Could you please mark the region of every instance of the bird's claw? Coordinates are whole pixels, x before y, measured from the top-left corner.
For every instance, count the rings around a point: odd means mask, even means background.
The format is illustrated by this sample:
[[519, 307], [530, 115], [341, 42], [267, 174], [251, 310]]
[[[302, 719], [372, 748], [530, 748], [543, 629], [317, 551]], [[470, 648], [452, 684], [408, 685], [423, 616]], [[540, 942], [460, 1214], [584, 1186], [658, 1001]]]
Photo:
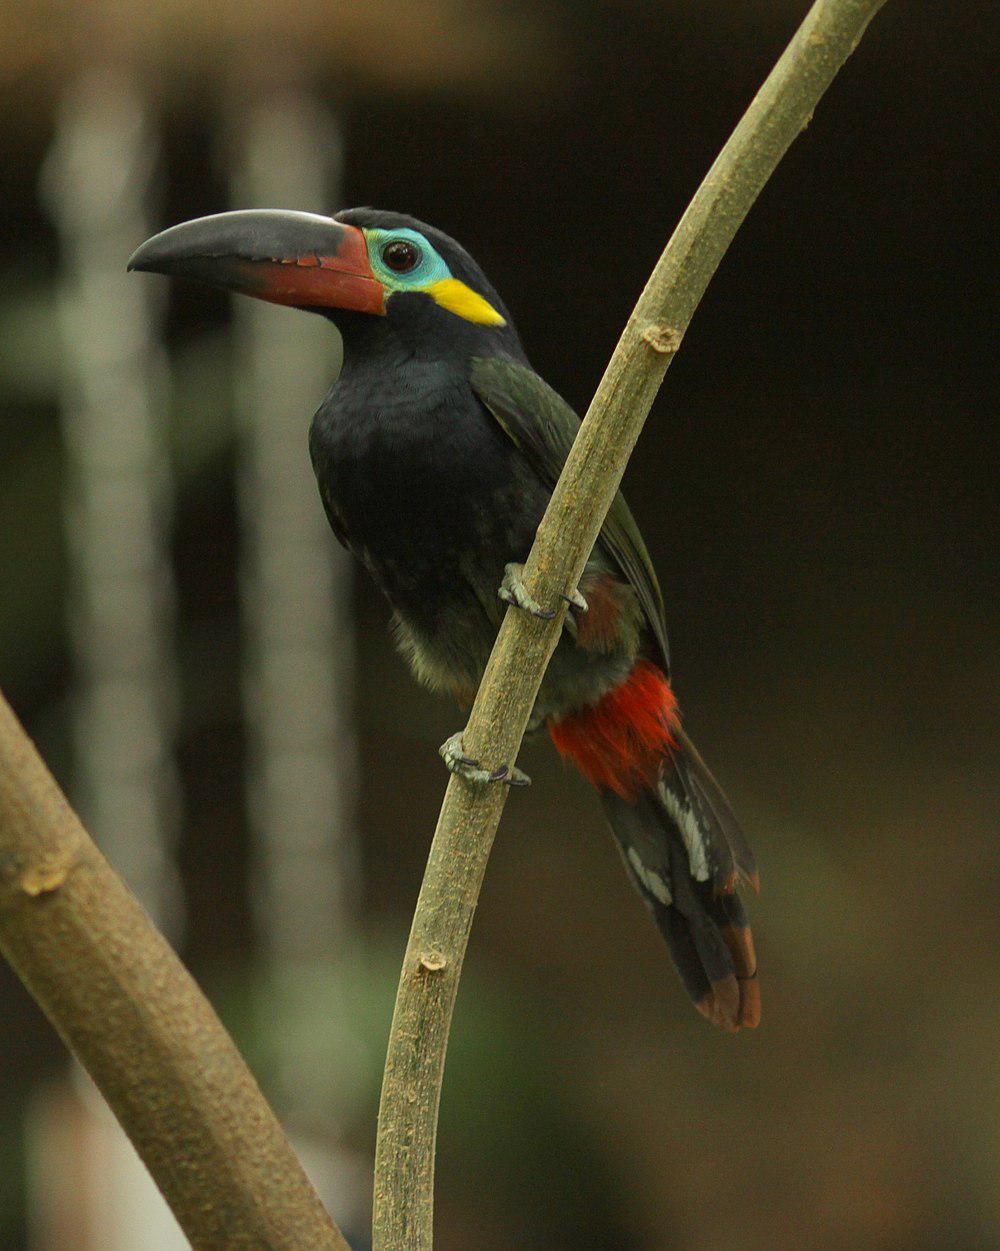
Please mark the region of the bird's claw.
[[[506, 565], [503, 579], [497, 594], [503, 600], [522, 609], [543, 620], [552, 620], [556, 615], [554, 610], [547, 610], [527, 591], [523, 581], [523, 564], [511, 562]], [[573, 609], [580, 612], [586, 612], [588, 608], [587, 602], [577, 589], [571, 593], [560, 596]]]
[[503, 579], [498, 590], [498, 596], [506, 602], [522, 609], [543, 620], [552, 620], [556, 611], [544, 609], [539, 602], [530, 595], [523, 583], [523, 564], [512, 562], [506, 565]]
[[512, 787], [522, 787], [530, 785], [530, 778], [518, 768], [504, 765], [492, 770], [487, 769], [478, 761], [464, 754], [462, 733], [458, 732], [447, 739], [438, 750], [448, 769], [467, 781], [477, 784], [488, 784], [498, 782], [503, 782]]
[[564, 628], [573, 640], [576, 641], [578, 632], [577, 614], [588, 612], [588, 605], [586, 600], [578, 590], [574, 590], [572, 594], [560, 596], [571, 606], [564, 619]]

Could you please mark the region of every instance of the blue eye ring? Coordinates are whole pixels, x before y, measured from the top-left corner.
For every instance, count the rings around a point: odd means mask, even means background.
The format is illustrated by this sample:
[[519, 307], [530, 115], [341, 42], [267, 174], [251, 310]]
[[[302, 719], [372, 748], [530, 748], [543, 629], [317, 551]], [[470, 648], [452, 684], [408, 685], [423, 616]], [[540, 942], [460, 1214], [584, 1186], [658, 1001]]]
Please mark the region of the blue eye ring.
[[452, 277], [448, 266], [435, 250], [431, 242], [420, 233], [407, 227], [398, 227], [394, 229], [363, 228], [373, 274], [386, 288], [389, 293], [423, 291], [436, 282]]
[[389, 241], [381, 248], [381, 258], [383, 262], [390, 271], [401, 274], [410, 272], [419, 266], [423, 258], [420, 248], [410, 240], [397, 238]]

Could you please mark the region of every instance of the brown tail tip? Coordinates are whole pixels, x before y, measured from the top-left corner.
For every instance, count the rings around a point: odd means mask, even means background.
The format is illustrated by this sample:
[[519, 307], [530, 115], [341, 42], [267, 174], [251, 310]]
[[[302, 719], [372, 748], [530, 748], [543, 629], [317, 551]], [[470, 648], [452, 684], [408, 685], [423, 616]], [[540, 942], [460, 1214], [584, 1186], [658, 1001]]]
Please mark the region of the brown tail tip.
[[752, 977], [739, 980], [740, 992], [740, 1015], [739, 1022], [742, 1027], [749, 1028], [757, 1028], [761, 1019], [761, 999], [759, 982], [755, 973]]
[[757, 959], [752, 934], [748, 926], [728, 925], [721, 928], [722, 936], [730, 952], [736, 972], [739, 992], [738, 1027], [756, 1028], [761, 1018], [761, 1003], [760, 988], [757, 976]]
[[740, 1029], [740, 1014], [741, 996], [737, 979], [731, 975], [711, 983], [711, 989], [696, 1002], [696, 1007], [707, 1019], [720, 1028], [733, 1033]]
[[712, 988], [696, 1002], [697, 1010], [721, 1030], [733, 1033], [743, 1030], [755, 1030], [761, 1022], [761, 983], [757, 981], [757, 967], [751, 963], [753, 956], [753, 942], [748, 929], [739, 929], [735, 926], [727, 926], [722, 932], [731, 951], [738, 976], [723, 977], [720, 981], [712, 982]]
[[755, 972], [747, 976], [734, 977], [730, 976], [713, 983], [711, 989], [696, 1002], [697, 1009], [712, 1023], [727, 1032], [736, 1033], [743, 1028], [757, 1028], [761, 1019], [761, 1001], [759, 981]]

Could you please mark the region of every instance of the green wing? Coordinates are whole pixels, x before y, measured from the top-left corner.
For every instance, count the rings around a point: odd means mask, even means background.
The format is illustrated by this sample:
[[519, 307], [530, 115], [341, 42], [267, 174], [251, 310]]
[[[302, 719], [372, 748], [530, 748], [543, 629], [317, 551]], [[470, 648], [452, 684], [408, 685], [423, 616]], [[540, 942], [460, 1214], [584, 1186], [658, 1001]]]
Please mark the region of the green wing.
[[[561, 397], [528, 367], [507, 358], [473, 358], [471, 383], [477, 395], [511, 440], [520, 448], [541, 478], [554, 487], [580, 426], [579, 418]], [[661, 651], [665, 665], [670, 666], [662, 594], [650, 557], [629, 507], [620, 492], [615, 497], [598, 538], [636, 592]]]

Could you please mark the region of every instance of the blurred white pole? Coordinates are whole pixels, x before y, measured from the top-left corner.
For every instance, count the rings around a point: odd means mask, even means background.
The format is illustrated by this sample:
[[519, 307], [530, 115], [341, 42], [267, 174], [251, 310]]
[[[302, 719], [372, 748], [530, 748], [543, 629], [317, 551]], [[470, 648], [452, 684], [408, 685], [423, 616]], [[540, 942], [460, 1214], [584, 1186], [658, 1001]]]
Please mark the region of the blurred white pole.
[[[245, 626], [245, 704], [251, 735], [250, 810], [258, 841], [259, 894], [257, 919], [265, 946], [277, 961], [337, 953], [354, 934], [359, 886], [355, 823], [356, 747], [353, 723], [352, 565], [329, 531], [310, 464], [307, 439], [310, 420], [340, 368], [339, 340], [331, 325], [320, 318], [240, 298], [236, 303], [238, 412], [240, 420], [241, 603]], [[340, 172], [340, 138], [331, 116], [302, 93], [275, 96], [242, 117], [239, 132], [241, 160], [233, 191], [240, 206], [294, 207], [328, 212]]]
[[[162, 421], [164, 366], [148, 285], [126, 275], [125, 264], [133, 248], [152, 232], [145, 205], [157, 150], [143, 101], [128, 78], [108, 71], [85, 73], [67, 89], [58, 115], [56, 135], [43, 175], [43, 190], [58, 232], [61, 252], [62, 420], [67, 465], [66, 530], [70, 562], [69, 618], [75, 681], [73, 726], [77, 804], [106, 853], [163, 929], [176, 941], [181, 925], [181, 895], [171, 852], [179, 819], [179, 789], [173, 761], [176, 677], [172, 644], [174, 601], [168, 542], [172, 482]], [[36, 1116], [34, 1204], [50, 1211], [59, 1207], [81, 1230], [73, 1251], [182, 1251], [188, 1244], [130, 1144], [81, 1074], [83, 1105], [62, 1130], [61, 1143], [73, 1142], [78, 1184], [53, 1194], [53, 1181], [75, 1173], [52, 1168], [49, 1147], [58, 1148], [59, 1132], [44, 1142], [46, 1118]], [[43, 1251], [65, 1251], [41, 1235]]]
[[[348, 1037], [332, 1052], [322, 1015], [323, 992], [355, 948], [360, 884], [355, 812], [357, 757], [353, 701], [354, 640], [351, 561], [330, 534], [310, 465], [307, 441], [309, 422], [340, 367], [339, 339], [324, 319], [240, 298], [237, 304], [237, 408], [240, 418], [241, 600], [245, 634], [245, 709], [250, 732], [249, 812], [256, 839], [255, 915], [269, 977], [263, 1015], [276, 1082], [274, 1097], [319, 1191], [339, 1214], [356, 1210], [362, 1194], [356, 1171], [337, 1148], [344, 1122], [356, 1107], [347, 1091], [360, 1085], [349, 1073], [354, 1049]], [[334, 119], [307, 90], [284, 88], [234, 117], [237, 150], [233, 200], [238, 207], [288, 207], [329, 213], [339, 200], [342, 143]]]
[[176, 933], [180, 923], [180, 897], [171, 855], [178, 817], [178, 787], [173, 761], [176, 674], [172, 646], [174, 600], [168, 541], [172, 484], [163, 424], [164, 363], [147, 284], [125, 274], [125, 263], [134, 247], [152, 232], [145, 205], [156, 151], [142, 102], [126, 80], [103, 74], [81, 78], [64, 97], [54, 144], [45, 168], [44, 185], [61, 246], [62, 422], [67, 464], [66, 530], [70, 561], [69, 617], [76, 685], [73, 724], [77, 803], [108, 856], [159, 923]]

